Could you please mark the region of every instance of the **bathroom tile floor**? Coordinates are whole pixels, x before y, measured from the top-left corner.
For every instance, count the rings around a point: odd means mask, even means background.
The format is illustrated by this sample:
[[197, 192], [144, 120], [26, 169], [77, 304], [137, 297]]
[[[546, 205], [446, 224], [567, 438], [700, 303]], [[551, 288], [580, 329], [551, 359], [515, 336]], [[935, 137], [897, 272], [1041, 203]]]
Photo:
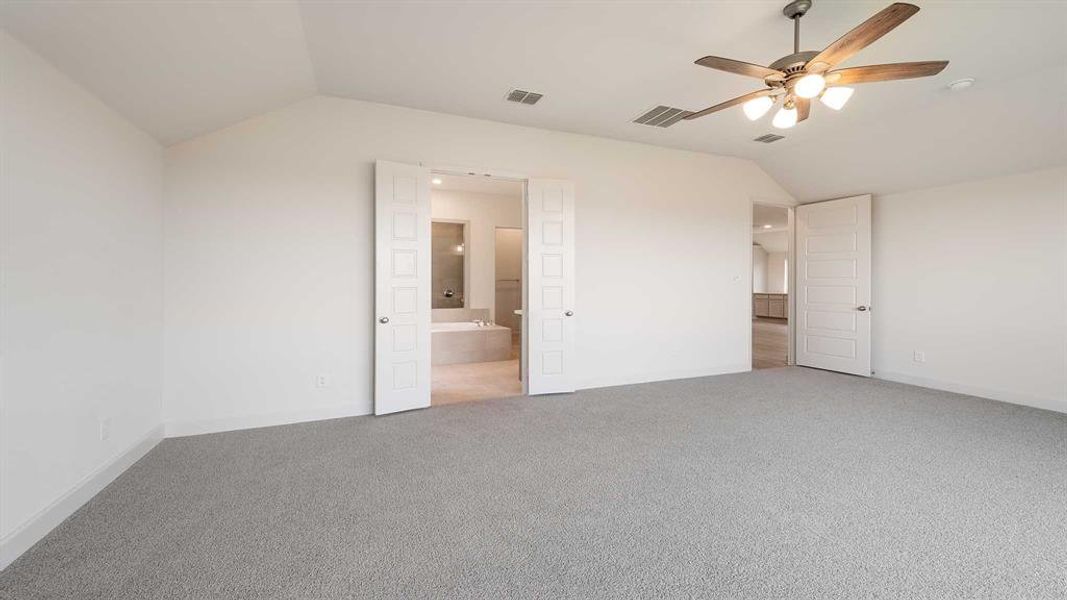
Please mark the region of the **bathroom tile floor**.
[[504, 361], [444, 365], [433, 365], [432, 370], [431, 406], [435, 406], [472, 401], [503, 398], [522, 395], [522, 384], [519, 378], [519, 336], [513, 336], [512, 359]]

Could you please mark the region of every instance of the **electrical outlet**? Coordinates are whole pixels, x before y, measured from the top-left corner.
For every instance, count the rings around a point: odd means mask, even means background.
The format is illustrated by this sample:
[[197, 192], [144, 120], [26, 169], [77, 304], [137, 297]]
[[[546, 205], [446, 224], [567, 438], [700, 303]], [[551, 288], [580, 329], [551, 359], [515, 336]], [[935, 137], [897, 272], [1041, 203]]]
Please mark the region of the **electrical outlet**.
[[107, 417], [98, 419], [99, 431], [99, 439], [102, 441], [109, 440], [111, 433], [111, 419]]
[[329, 379], [328, 375], [321, 374], [316, 377], [315, 381], [316, 387], [321, 388], [325, 388], [329, 387]]
[[914, 362], [921, 363], [925, 363], [925, 353], [921, 351], [915, 350], [913, 357]]

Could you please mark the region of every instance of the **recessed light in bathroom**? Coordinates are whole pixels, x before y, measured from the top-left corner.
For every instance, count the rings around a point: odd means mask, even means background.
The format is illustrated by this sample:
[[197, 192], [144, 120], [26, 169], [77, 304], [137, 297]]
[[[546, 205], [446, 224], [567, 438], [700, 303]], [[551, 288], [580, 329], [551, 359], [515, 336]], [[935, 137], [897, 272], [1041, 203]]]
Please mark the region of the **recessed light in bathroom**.
[[771, 229], [773, 226], [770, 224], [764, 224], [762, 227], [765, 229]]
[[440, 178], [435, 177], [435, 178], [432, 179], [432, 183], [435, 185], [441, 185], [443, 182], [444, 181]]

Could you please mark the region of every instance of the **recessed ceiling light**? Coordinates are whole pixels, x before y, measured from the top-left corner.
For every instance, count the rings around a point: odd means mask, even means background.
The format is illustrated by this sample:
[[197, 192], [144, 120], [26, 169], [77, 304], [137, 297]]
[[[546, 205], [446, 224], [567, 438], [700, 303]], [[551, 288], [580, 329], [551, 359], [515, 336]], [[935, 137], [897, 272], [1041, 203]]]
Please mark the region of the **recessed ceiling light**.
[[436, 177], [432, 179], [432, 183], [435, 185], [441, 185], [444, 181], [440, 178]]
[[773, 226], [770, 224], [764, 224], [762, 227], [765, 229], [771, 229]]
[[952, 82], [948, 84], [948, 88], [953, 91], [960, 91], [965, 90], [971, 87], [975, 82], [975, 78], [964, 78]]

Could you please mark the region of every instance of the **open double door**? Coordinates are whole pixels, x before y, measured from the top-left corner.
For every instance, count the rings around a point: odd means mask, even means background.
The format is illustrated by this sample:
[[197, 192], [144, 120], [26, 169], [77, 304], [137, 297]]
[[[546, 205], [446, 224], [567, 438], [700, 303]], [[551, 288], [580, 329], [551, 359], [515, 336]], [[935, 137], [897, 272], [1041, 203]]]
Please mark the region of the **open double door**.
[[[431, 206], [430, 202], [431, 172], [427, 167], [378, 160], [375, 172], [376, 241], [375, 252], [375, 414], [380, 415], [430, 406], [431, 395]], [[558, 180], [526, 179], [524, 203], [524, 251], [523, 380], [526, 394], [567, 393], [574, 390], [575, 359], [574, 266], [574, 190], [572, 182]]]

